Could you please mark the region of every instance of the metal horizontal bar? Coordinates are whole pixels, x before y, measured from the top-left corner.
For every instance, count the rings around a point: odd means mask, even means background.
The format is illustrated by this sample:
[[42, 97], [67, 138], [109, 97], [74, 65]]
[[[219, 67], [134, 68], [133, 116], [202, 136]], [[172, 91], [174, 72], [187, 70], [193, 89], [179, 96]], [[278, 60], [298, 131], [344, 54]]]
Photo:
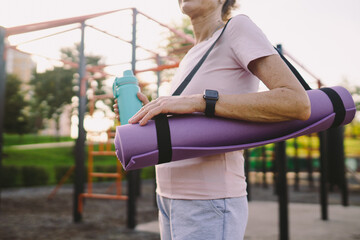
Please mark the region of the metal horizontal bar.
[[83, 22], [89, 19], [113, 13], [125, 10], [129, 10], [133, 8], [125, 8], [123, 9], [118, 9], [116, 10], [99, 13], [81, 16], [63, 19], [61, 19], [49, 21], [37, 23], [18, 26], [14, 27], [6, 28], [6, 36], [14, 35], [19, 34], [35, 31], [51, 28], [67, 25], [77, 23]]
[[121, 175], [117, 173], [102, 173], [92, 172], [88, 174], [93, 177], [106, 177], [117, 178], [121, 177]]
[[179, 62], [176, 62], [178, 63], [167, 65], [161, 65], [157, 67], [146, 69], [141, 70], [137, 70], [135, 71], [136, 75], [138, 73], [150, 71], [161, 71], [167, 69], [175, 68], [179, 66]]
[[127, 200], [128, 198], [128, 196], [124, 195], [118, 195], [102, 194], [94, 194], [85, 193], [81, 194], [82, 197], [89, 198], [106, 199], [121, 200]]
[[24, 42], [19, 43], [15, 45], [12, 45], [12, 47], [16, 47], [20, 45], [26, 44], [32, 42], [46, 38], [58, 35], [59, 34], [65, 33], [71, 31], [76, 30], [80, 28], [80, 26], [78, 26], [73, 28], [72, 28], [62, 31], [47, 35], [37, 38], [32, 39]]
[[94, 156], [115, 156], [115, 152], [113, 151], [91, 151], [88, 153]]

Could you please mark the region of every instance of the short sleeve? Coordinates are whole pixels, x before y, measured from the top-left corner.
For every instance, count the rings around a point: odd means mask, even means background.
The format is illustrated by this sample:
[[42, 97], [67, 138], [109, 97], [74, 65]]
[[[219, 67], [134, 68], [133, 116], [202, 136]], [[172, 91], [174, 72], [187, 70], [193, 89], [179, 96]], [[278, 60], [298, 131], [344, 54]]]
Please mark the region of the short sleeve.
[[239, 64], [246, 70], [250, 72], [248, 68], [248, 64], [252, 61], [259, 58], [276, 54], [278, 54], [263, 32], [250, 18], [245, 15], [237, 15], [231, 20], [231, 24], [229, 30], [230, 35], [231, 39], [231, 47]]

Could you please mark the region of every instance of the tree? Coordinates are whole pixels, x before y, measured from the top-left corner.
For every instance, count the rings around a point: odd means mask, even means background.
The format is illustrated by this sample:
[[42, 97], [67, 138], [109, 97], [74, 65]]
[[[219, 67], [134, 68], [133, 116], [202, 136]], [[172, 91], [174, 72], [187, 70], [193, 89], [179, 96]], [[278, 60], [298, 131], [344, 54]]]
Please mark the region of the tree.
[[[63, 67], [56, 67], [43, 73], [33, 73], [33, 77], [30, 83], [33, 88], [33, 97], [32, 102], [33, 114], [36, 121], [35, 125], [42, 128], [42, 121], [44, 118], [49, 119], [53, 119], [55, 120], [57, 132], [59, 132], [60, 124], [60, 116], [65, 106], [71, 103], [71, 98], [77, 94], [74, 90], [74, 86], [78, 84], [78, 79], [74, 80], [74, 76], [78, 71], [78, 69], [72, 67], [73, 65], [65, 63]], [[60, 49], [62, 61], [63, 60], [73, 63], [78, 63], [79, 61], [78, 54], [79, 56], [79, 44], [75, 44], [75, 46]], [[86, 58], [87, 62], [87, 66], [100, 66], [101, 56], [87, 55]], [[104, 78], [96, 79], [97, 83], [97, 87], [95, 90], [95, 94], [101, 94], [103, 93], [101, 80]], [[95, 80], [93, 73], [89, 73], [90, 77]]]
[[56, 67], [52, 70], [48, 70], [43, 73], [34, 73], [32, 78], [30, 82], [33, 87], [34, 100], [33, 104], [37, 111], [43, 118], [54, 119], [56, 123], [56, 129], [59, 130], [59, 119], [65, 105], [71, 103], [71, 98], [76, 94], [73, 90], [73, 77], [77, 70], [72, 68], [66, 69], [60, 67]]
[[[180, 61], [185, 55], [188, 51], [193, 45], [192, 43], [187, 42], [182, 38], [172, 32], [171, 31], [169, 35], [167, 38], [167, 43], [165, 47], [164, 48], [167, 53], [167, 55]], [[188, 35], [194, 36], [194, 35], [191, 23], [189, 18], [185, 17], [187, 18], [183, 18], [181, 23], [182, 24], [173, 26], [176, 29], [183, 32]]]
[[[169, 31], [168, 33], [167, 31], [165, 37], [167, 41], [165, 45], [159, 46], [159, 48], [164, 50], [169, 58], [161, 58], [159, 63], [156, 64], [165, 65], [169, 64], [174, 64], [174, 59], [176, 63], [177, 62], [181, 61], [185, 54], [189, 51], [193, 44], [188, 42], [174, 33]], [[192, 27], [189, 17], [185, 17], [180, 24], [172, 24], [171, 28], [172, 27], [179, 31], [191, 36], [195, 36], [194, 35]], [[175, 73], [176, 69], [168, 69], [161, 72], [161, 77], [163, 81], [170, 81], [173, 77]], [[152, 90], [148, 90], [148, 96], [152, 96]], [[146, 89], [143, 90], [146, 91]]]
[[355, 86], [353, 90], [352, 89], [351, 93], [353, 96], [354, 97], [357, 111], [360, 111], [360, 86]]
[[6, 80], [5, 105], [5, 111], [4, 128], [5, 132], [11, 133], [24, 134], [29, 130], [27, 126], [28, 118], [25, 113], [24, 110], [28, 105], [24, 98], [25, 93], [21, 90], [21, 86], [22, 82], [17, 76], [12, 74], [8, 74]]
[[[71, 62], [78, 63], [79, 61], [80, 43], [76, 43], [73, 47], [69, 47], [63, 48], [60, 50], [61, 54], [61, 59], [67, 61]], [[97, 66], [101, 65], [102, 57], [97, 55], [86, 54], [86, 65], [89, 66]], [[93, 78], [93, 80], [97, 82], [97, 87], [94, 94], [104, 94], [105, 92], [102, 88], [103, 86], [102, 81], [106, 78]], [[92, 77], [94, 77], [94, 73], [87, 73]]]

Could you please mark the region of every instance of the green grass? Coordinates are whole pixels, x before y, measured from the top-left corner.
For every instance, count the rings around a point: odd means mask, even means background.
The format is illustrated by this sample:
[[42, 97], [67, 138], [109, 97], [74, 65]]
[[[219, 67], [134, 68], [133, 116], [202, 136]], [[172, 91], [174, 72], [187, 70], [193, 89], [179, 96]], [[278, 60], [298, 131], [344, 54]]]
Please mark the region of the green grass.
[[42, 136], [34, 134], [26, 134], [22, 135], [14, 134], [4, 134], [4, 146], [22, 145], [29, 144], [44, 143], [48, 143], [62, 141], [72, 141], [74, 140], [67, 136], [65, 137], [59, 137], [59, 140], [57, 137], [53, 136]]
[[[75, 159], [72, 147], [62, 147], [60, 148], [34, 149], [30, 150], [20, 150], [8, 148], [4, 149], [3, 165], [8, 166], [37, 166], [45, 168], [49, 174], [49, 184], [56, 184], [55, 175], [55, 166], [68, 166], [69, 168], [74, 165], [74, 159]], [[95, 156], [94, 159], [94, 166], [115, 165], [118, 161], [115, 156]], [[87, 151], [85, 157], [86, 155], [85, 163], [87, 166]]]
[[[17, 166], [21, 167], [26, 166], [35, 166], [45, 168], [49, 175], [49, 180], [48, 184], [52, 185], [57, 183], [55, 176], [55, 167], [59, 166], [64, 167], [69, 167], [69, 168], [75, 164], [74, 147], [61, 147], [59, 148], [33, 149], [31, 150], [21, 150], [9, 148], [4, 149], [3, 164], [5, 166]], [[116, 166], [118, 159], [114, 156], [94, 156], [94, 167], [99, 166]], [[154, 177], [154, 167], [149, 167], [143, 169], [141, 173], [142, 178], [146, 179]], [[85, 166], [87, 170], [88, 155], [87, 154], [88, 148], [86, 146], [85, 153]], [[98, 150], [98, 145], [94, 145], [94, 150]], [[111, 150], [114, 151], [114, 146], [112, 146]]]

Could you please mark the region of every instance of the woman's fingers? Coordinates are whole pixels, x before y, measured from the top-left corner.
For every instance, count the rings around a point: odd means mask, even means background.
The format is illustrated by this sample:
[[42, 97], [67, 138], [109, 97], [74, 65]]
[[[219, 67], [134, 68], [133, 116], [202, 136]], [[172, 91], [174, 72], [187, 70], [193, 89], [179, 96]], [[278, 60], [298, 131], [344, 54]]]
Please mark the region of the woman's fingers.
[[133, 117], [129, 119], [129, 123], [133, 124], [138, 123], [143, 126], [147, 124], [149, 120], [156, 116], [160, 114], [185, 114], [192, 113], [198, 111], [202, 111], [201, 106], [205, 104], [201, 93], [196, 95], [188, 96], [179, 96], [161, 97], [147, 104], [138, 111]]
[[115, 113], [115, 118], [118, 120], [120, 120], [119, 116], [119, 112], [118, 108], [117, 99], [115, 99], [115, 104], [113, 105], [113, 109]]
[[128, 122], [131, 124], [137, 123], [142, 116], [145, 115], [145, 110], [144, 110], [145, 108], [144, 107], [138, 111], [135, 115], [130, 118]]
[[143, 93], [139, 92], [138, 91], [137, 96], [141, 102], [145, 105], [149, 103], [149, 101], [147, 97]]
[[156, 101], [152, 101], [152, 102], [148, 104], [139, 110], [133, 117], [129, 119], [129, 123], [136, 123], [143, 119], [145, 115], [146, 115], [150, 112], [152, 112], [152, 109], [156, 108], [158, 104], [157, 103]]
[[[145, 105], [147, 105], [149, 102], [148, 98], [143, 93], [139, 92], [137, 94], [138, 99]], [[115, 118], [119, 120], [118, 100], [116, 99], [114, 100], [115, 104], [113, 104], [113, 109], [116, 115], [115, 114]], [[131, 119], [137, 119], [139, 118], [135, 116], [139, 116], [143, 117], [146, 113], [142, 113], [141, 109], [139, 112], [134, 115]], [[139, 121], [137, 120], [134, 122], [133, 122], [129, 120], [129, 123], [135, 123]], [[143, 111], [143, 108], [142, 109]]]
[[159, 106], [155, 108], [151, 111], [147, 112], [147, 114], [140, 120], [139, 124], [142, 126], [146, 125], [147, 124], [149, 120], [158, 115], [161, 113], [162, 113], [163, 109], [162, 110], [161, 106]]
[[169, 109], [168, 105], [170, 104], [171, 105], [170, 97], [162, 97], [161, 99], [159, 98], [151, 102], [145, 106], [132, 117], [129, 121], [130, 124], [138, 123], [143, 126], [147, 124], [148, 120], [152, 119], [152, 118], [161, 113], [169, 113]]

